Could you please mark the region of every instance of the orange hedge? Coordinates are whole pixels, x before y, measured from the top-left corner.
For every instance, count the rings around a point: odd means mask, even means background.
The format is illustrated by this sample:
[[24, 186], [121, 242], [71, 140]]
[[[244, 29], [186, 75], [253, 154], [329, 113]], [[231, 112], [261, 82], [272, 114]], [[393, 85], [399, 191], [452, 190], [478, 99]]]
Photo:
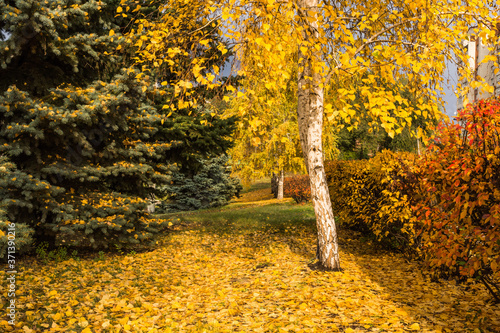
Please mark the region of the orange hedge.
[[308, 175], [298, 175], [291, 177], [285, 177], [284, 181], [284, 185], [283, 192], [284, 190], [284, 195], [288, 197], [292, 197], [297, 203], [304, 202], [302, 201], [308, 202], [311, 198], [310, 181]]
[[[422, 249], [427, 262], [438, 271], [444, 269], [452, 273], [457, 273], [465, 277], [473, 277], [482, 280], [494, 294], [500, 279], [500, 100], [485, 100], [469, 106], [458, 114], [459, 124], [448, 123], [439, 127], [436, 139], [419, 162], [419, 170], [416, 174], [418, 180], [414, 197], [414, 210], [416, 218], [422, 225], [421, 234], [423, 240]], [[495, 293], [500, 293], [498, 288]]]

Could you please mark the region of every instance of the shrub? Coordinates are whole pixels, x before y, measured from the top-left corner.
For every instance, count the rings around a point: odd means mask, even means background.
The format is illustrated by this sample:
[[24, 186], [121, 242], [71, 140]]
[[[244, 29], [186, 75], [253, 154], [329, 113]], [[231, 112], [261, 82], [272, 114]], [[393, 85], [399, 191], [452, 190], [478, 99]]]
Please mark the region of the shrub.
[[418, 184], [414, 197], [414, 209], [417, 220], [422, 224], [422, 248], [426, 261], [437, 271], [444, 270], [449, 273], [456, 273], [466, 277], [474, 277], [483, 281], [492, 292], [492, 286], [500, 277], [500, 100], [487, 100], [480, 102], [461, 111], [458, 116], [459, 124], [447, 123], [439, 126], [437, 137], [420, 162], [420, 170], [417, 174]]
[[330, 196], [334, 213], [338, 218], [342, 226], [361, 231], [368, 231], [367, 226], [359, 214], [361, 202], [354, 198], [358, 197], [362, 199], [363, 195], [356, 195], [356, 191], [364, 187], [362, 185], [366, 176], [366, 160], [343, 160], [341, 161], [331, 161], [325, 163], [325, 171], [330, 191]]
[[222, 156], [209, 160], [198, 172], [191, 176], [184, 174], [178, 170], [173, 173], [172, 183], [161, 190], [166, 193], [167, 197], [163, 205], [167, 212], [196, 210], [222, 206], [228, 204], [233, 197], [238, 196], [242, 188], [239, 179], [230, 176], [231, 172], [231, 168], [227, 165], [228, 160], [227, 156]]
[[408, 251], [415, 243], [415, 231], [408, 197], [403, 191], [402, 182], [405, 176], [403, 165], [411, 165], [415, 155], [408, 153], [395, 153], [385, 150], [370, 160], [342, 161], [328, 162], [325, 169], [330, 189], [330, 194], [334, 211], [343, 225], [367, 233], [371, 233], [377, 240], [389, 245], [396, 250]]
[[284, 196], [291, 197], [295, 200], [296, 203], [307, 202], [311, 199], [311, 193], [309, 175], [297, 175], [292, 177], [285, 177], [284, 182], [284, 186], [283, 190], [284, 192]]

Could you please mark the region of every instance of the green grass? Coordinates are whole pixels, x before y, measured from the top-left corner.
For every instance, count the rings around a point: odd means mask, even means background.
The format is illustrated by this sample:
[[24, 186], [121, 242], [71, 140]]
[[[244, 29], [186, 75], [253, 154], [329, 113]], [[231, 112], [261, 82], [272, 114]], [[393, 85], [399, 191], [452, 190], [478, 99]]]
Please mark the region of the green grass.
[[216, 211], [211, 210], [192, 212], [188, 214], [183, 213], [169, 214], [169, 218], [173, 219], [174, 223], [190, 225], [190, 228], [201, 228], [206, 231], [221, 234], [237, 234], [253, 232], [257, 230], [263, 230], [276, 233], [286, 233], [293, 228], [308, 229], [313, 233], [315, 230], [315, 221], [314, 212], [311, 204], [303, 205], [297, 205], [290, 202], [284, 203], [277, 202], [261, 206], [257, 206], [244, 208], [240, 208], [241, 203], [234, 203]]
[[241, 192], [241, 194], [263, 189], [271, 188], [271, 183], [270, 178], [264, 178], [259, 180], [258, 180], [249, 185], [243, 185], [243, 189]]

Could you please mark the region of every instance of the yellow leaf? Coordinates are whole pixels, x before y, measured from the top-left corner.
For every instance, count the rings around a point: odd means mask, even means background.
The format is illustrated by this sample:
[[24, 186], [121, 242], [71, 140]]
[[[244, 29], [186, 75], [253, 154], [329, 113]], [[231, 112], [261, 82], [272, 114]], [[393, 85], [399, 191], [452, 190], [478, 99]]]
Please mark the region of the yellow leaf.
[[117, 13], [119, 13], [123, 12], [123, 11], [122, 7], [118, 6], [120, 7], [117, 7], [117, 11], [116, 9]]
[[354, 333], [355, 332], [352, 328], [348, 328], [343, 332], [348, 333]]
[[114, 36], [115, 35], [115, 31], [114, 30], [110, 30], [109, 35], [110, 36]]
[[92, 330], [88, 327], [85, 328], [85, 329], [80, 332], [82, 333], [92, 333]]
[[304, 319], [301, 323], [304, 325], [309, 326], [307, 327], [312, 327], [316, 325], [311, 321], [307, 319], [305, 321]]
[[396, 312], [399, 316], [408, 316], [408, 313], [406, 311], [399, 309], [397, 309]]
[[301, 310], [305, 310], [307, 308], [307, 304], [306, 303], [302, 303], [299, 305], [299, 309]]
[[420, 330], [420, 327], [418, 323], [415, 323], [413, 324], [408, 328], [413, 331], [417, 331]]

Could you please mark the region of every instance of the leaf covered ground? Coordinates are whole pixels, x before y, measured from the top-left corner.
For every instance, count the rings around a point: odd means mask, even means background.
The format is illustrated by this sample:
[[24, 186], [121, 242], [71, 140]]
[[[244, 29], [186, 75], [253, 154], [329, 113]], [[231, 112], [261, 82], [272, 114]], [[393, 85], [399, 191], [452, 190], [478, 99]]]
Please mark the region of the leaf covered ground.
[[[327, 272], [319, 270], [314, 266], [315, 246], [314, 214], [310, 205], [296, 205], [287, 200], [279, 202], [269, 197], [266, 190], [260, 189], [260, 193], [250, 192], [237, 202], [222, 209], [186, 214], [170, 215], [173, 225], [171, 232], [159, 241], [158, 247], [149, 253], [107, 254], [85, 259], [74, 258], [60, 262], [37, 263], [32, 260], [21, 261], [17, 278], [17, 295], [18, 315], [15, 328], [0, 319], [0, 331], [33, 332], [337, 332], [498, 332], [500, 325], [500, 306], [490, 302], [491, 298], [481, 284], [458, 285], [450, 281], [432, 282], [422, 274], [419, 264], [407, 261], [399, 255], [382, 251], [358, 234], [344, 230], [340, 233], [341, 259], [344, 272]], [[2, 312], [6, 311], [7, 297], [2, 294]], [[2, 270], [2, 282], [7, 278]]]

